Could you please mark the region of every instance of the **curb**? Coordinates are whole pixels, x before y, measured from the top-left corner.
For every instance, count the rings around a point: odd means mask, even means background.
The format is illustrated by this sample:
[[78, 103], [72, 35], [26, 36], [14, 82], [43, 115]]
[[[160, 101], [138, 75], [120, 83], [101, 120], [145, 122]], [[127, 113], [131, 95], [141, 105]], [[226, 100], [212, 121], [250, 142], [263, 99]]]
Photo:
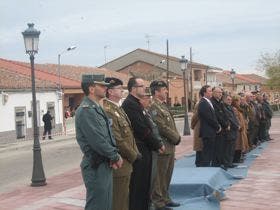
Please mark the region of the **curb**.
[[[28, 140], [20, 142], [13, 143], [4, 145], [3, 144], [1, 149], [0, 147], [0, 153], [2, 153], [19, 150], [19, 149], [23, 149], [23, 150], [28, 148], [32, 148], [33, 146], [33, 138], [32, 140]], [[57, 137], [51, 140], [39, 140], [41, 145], [51, 144], [68, 140], [74, 140], [76, 138], [75, 135], [70, 135], [66, 136], [55, 136]], [[58, 137], [60, 138], [57, 138]]]

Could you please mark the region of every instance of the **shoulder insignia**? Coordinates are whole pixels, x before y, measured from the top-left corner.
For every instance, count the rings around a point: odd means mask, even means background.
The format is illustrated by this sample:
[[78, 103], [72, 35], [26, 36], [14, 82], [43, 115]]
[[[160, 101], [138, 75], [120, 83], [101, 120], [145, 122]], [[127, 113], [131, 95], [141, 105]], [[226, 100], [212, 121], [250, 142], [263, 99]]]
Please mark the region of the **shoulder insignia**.
[[113, 125], [113, 121], [112, 118], [110, 118], [108, 119], [109, 123], [109, 126], [112, 126]]
[[120, 116], [118, 112], [116, 111], [114, 112], [117, 117], [119, 118]]
[[82, 108], [89, 108], [89, 105], [88, 104], [84, 104], [83, 103]]

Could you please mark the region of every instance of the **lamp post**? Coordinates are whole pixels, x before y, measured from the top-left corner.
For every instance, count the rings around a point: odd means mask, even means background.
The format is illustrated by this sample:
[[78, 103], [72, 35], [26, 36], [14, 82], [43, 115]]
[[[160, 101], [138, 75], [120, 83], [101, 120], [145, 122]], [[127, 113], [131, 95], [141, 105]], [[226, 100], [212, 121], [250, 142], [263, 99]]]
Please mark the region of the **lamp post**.
[[208, 76], [209, 66], [207, 66], [205, 72], [205, 84], [208, 85]]
[[[58, 101], [62, 99], [62, 95], [63, 95], [62, 91], [61, 82], [61, 71], [60, 67], [61, 59], [61, 55], [69, 51], [76, 49], [76, 46], [71, 46], [69, 47], [65, 50], [58, 54], [58, 65], [57, 69], [59, 77], [59, 91], [58, 95], [59, 93]], [[61, 116], [59, 107], [60, 105], [58, 102], [58, 109], [59, 123], [58, 121], [59, 125], [61, 122]], [[65, 131], [65, 124], [63, 120], [63, 128]]]
[[236, 74], [236, 73], [233, 68], [232, 70], [231, 68], [230, 75], [232, 82], [232, 89], [234, 92], [234, 81]]
[[[184, 57], [186, 56], [182, 56], [179, 62], [180, 62], [182, 73], [183, 71], [183, 83], [184, 91], [185, 105], [185, 109], [184, 124], [184, 128], [183, 135], [190, 135], [190, 129], [188, 119], [188, 88], [188, 83], [187, 86], [187, 91], [186, 88], [186, 76], [187, 66], [188, 60]], [[188, 75], [188, 72], [187, 73]]]
[[42, 161], [41, 151], [39, 139], [39, 131], [37, 117], [36, 91], [35, 86], [35, 81], [34, 60], [34, 56], [38, 51], [38, 47], [40, 31], [38, 31], [34, 28], [34, 24], [33, 23], [29, 23], [27, 29], [23, 32], [22, 33], [24, 40], [26, 52], [30, 57], [31, 66], [31, 70], [32, 92], [32, 102], [33, 124], [33, 132], [34, 136], [33, 151], [33, 168], [32, 177], [31, 182], [32, 180], [31, 186], [43, 186], [47, 184], [44, 172]]

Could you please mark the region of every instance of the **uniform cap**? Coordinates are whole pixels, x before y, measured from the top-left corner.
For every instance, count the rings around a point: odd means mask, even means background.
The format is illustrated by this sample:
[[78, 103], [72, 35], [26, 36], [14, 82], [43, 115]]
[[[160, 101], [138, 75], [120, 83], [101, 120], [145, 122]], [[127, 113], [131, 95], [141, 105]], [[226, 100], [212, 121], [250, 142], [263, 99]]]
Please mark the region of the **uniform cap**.
[[166, 87], [167, 89], [167, 86], [166, 82], [165, 82], [161, 80], [156, 80], [152, 82], [151, 81], [150, 88], [161, 87]]
[[105, 80], [106, 83], [109, 83], [108, 88], [112, 88], [119, 85], [123, 85], [123, 83], [120, 79], [112, 77], [106, 77]]
[[105, 76], [104, 74], [86, 74], [82, 75], [82, 83], [87, 83], [98, 84], [108, 86], [109, 84], [110, 83], [106, 83], [104, 80]]

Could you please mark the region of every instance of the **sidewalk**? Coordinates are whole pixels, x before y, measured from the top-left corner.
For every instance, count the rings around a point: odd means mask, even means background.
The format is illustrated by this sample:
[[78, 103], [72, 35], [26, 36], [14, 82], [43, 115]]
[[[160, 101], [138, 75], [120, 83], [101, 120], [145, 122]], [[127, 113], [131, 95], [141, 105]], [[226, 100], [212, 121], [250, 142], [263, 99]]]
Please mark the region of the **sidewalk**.
[[[47, 185], [43, 187], [38, 187], [22, 186], [16, 189], [11, 192], [0, 194], [0, 210], [10, 210], [14, 209], [27, 210], [48, 210], [52, 209], [71, 210], [82, 210], [85, 202], [84, 200], [85, 196], [85, 190], [80, 172], [80, 168], [77, 168], [57, 176], [52, 177], [47, 180]], [[181, 144], [177, 147], [176, 154], [176, 159], [182, 157], [186, 154], [192, 153], [192, 136], [187, 136], [182, 138]], [[22, 147], [31, 147], [33, 142], [23, 142], [17, 145], [9, 145], [9, 147], [4, 149], [13, 150]], [[57, 140], [58, 136], [54, 141], [62, 141], [68, 138], [62, 136]], [[46, 141], [47, 143], [51, 143], [52, 139], [51, 141]], [[40, 141], [44, 144], [45, 141]]]
[[[226, 192], [228, 199], [221, 202], [221, 209], [224, 210], [242, 209], [251, 210], [266, 209], [273, 210], [280, 209], [280, 199], [279, 195], [280, 189], [280, 152], [278, 151], [280, 147], [280, 131], [275, 124], [272, 136], [276, 140], [268, 142], [268, 146], [261, 155], [257, 158], [249, 169], [247, 177], [231, 187]], [[19, 209], [22, 210], [49, 210], [53, 209], [68, 210], [82, 210], [84, 205], [85, 191], [81, 176], [80, 169], [78, 168], [59, 175], [52, 177], [47, 180], [47, 185], [43, 187], [20, 186], [11, 192], [0, 194], [0, 209], [7, 210]], [[192, 136], [182, 137], [182, 142], [176, 149], [176, 159], [183, 157], [185, 155], [193, 153], [192, 148]]]
[[249, 168], [247, 177], [243, 180], [229, 188], [226, 193], [229, 199], [221, 202], [221, 210], [235, 210], [239, 209], [254, 210], [280, 210], [280, 195], [279, 197], [280, 190], [280, 148], [280, 134], [272, 136], [275, 140], [269, 142], [267, 147], [260, 156], [256, 158], [256, 159], [250, 168]]

